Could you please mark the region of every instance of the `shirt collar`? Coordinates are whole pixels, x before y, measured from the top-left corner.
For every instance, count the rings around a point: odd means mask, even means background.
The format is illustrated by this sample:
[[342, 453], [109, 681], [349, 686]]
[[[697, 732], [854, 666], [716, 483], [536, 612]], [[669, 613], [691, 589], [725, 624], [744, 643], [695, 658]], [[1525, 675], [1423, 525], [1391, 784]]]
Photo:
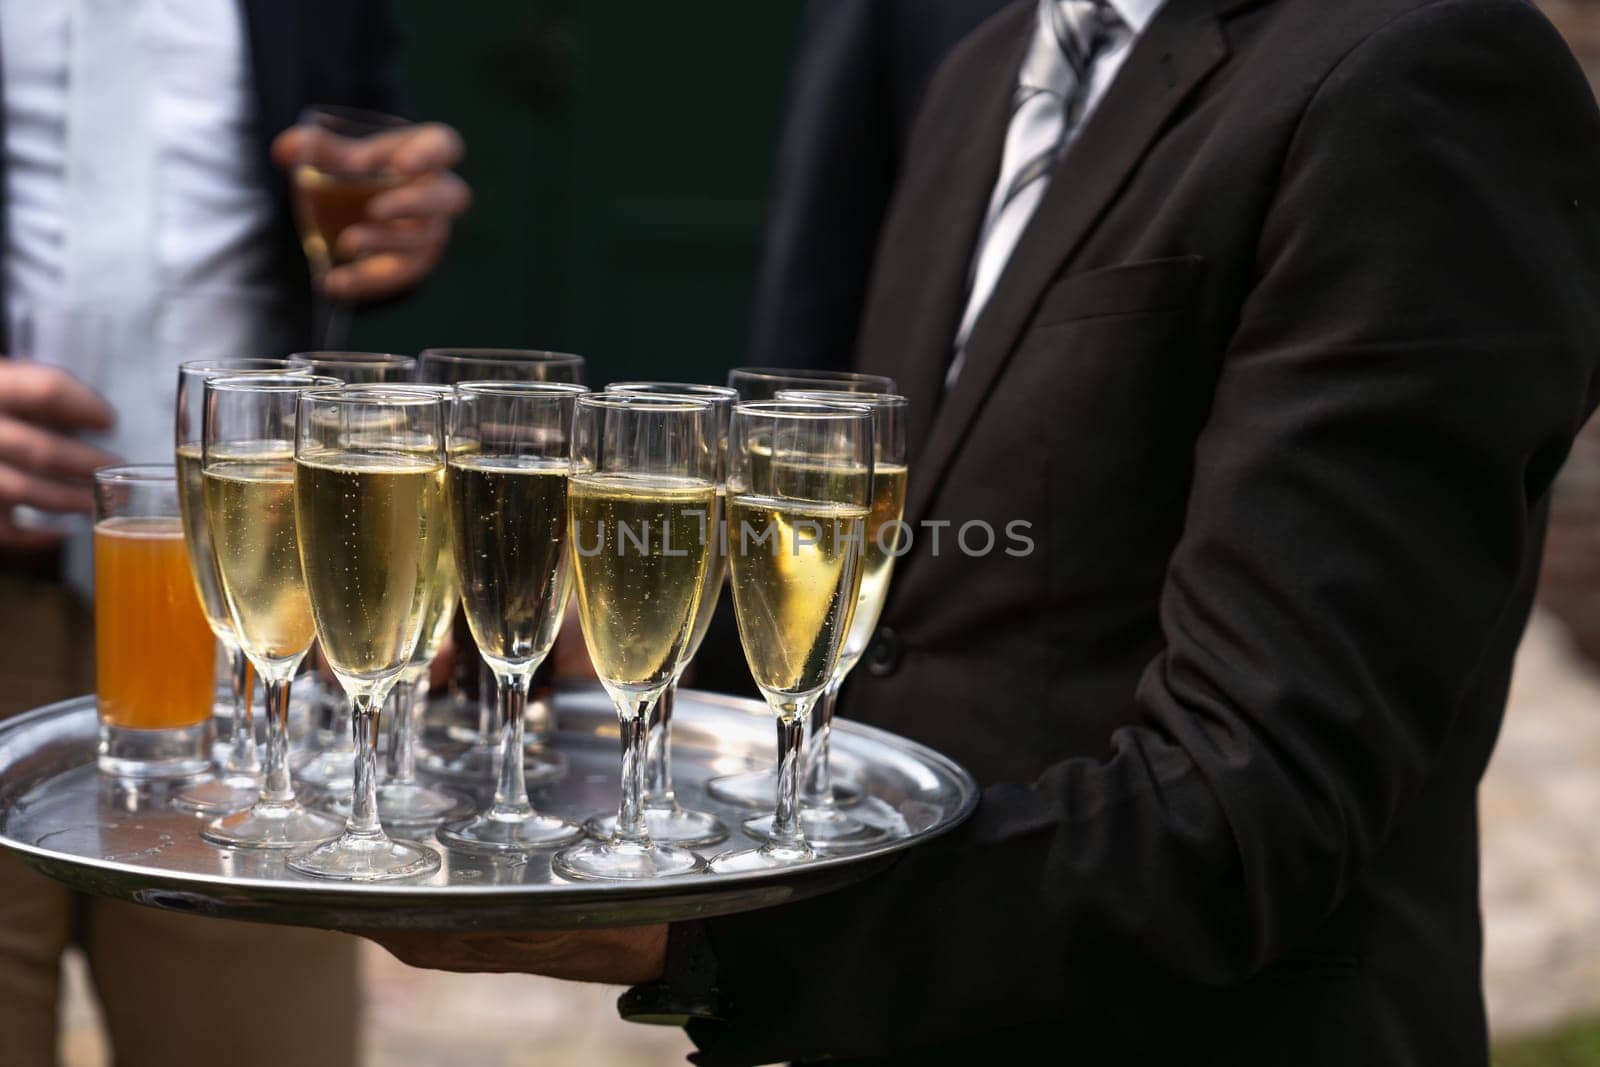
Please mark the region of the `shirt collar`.
[[1166, 0], [1108, 0], [1109, 5], [1130, 29], [1135, 37], [1141, 34]]

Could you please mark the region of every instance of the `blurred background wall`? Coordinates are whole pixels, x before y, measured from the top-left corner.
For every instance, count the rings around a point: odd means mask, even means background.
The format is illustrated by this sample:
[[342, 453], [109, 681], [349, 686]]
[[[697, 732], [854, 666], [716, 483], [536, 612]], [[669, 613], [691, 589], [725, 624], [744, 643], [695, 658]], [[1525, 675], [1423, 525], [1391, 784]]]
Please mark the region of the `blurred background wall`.
[[464, 171], [476, 198], [436, 279], [412, 302], [362, 315], [353, 332], [352, 347], [411, 352], [432, 344], [492, 344], [567, 350], [589, 357], [591, 383], [664, 373], [719, 381], [742, 357], [764, 208], [801, 0], [698, 0], [690, 5], [567, 0], [475, 0], [469, 5], [431, 0], [394, 0], [402, 35], [400, 65], [411, 116], [456, 124], [469, 146]]

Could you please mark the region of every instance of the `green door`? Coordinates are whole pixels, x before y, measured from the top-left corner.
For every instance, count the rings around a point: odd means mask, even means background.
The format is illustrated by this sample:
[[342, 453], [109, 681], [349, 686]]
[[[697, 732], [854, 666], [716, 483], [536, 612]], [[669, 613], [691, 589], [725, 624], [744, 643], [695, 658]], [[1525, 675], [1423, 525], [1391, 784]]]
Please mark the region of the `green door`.
[[476, 199], [437, 275], [414, 300], [360, 316], [351, 341], [356, 347], [409, 351], [435, 344], [490, 344], [572, 350], [589, 357], [591, 385], [633, 376], [716, 381], [742, 360], [761, 229], [801, 0], [702, 0], [689, 4], [545, 2], [397, 0], [395, 10], [402, 34], [401, 70], [411, 114], [453, 123], [468, 141], [467, 175]]

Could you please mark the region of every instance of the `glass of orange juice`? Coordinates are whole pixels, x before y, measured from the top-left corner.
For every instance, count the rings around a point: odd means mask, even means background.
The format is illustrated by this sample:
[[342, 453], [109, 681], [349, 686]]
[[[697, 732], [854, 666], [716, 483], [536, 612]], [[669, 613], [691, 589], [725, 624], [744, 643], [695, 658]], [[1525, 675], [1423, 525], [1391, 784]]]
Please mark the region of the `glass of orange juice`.
[[100, 726], [99, 765], [103, 772], [123, 778], [189, 777], [208, 771], [211, 746], [211, 714], [214, 697], [214, 640], [189, 573], [175, 470], [172, 465], [127, 465], [96, 471], [94, 544], [97, 689]]

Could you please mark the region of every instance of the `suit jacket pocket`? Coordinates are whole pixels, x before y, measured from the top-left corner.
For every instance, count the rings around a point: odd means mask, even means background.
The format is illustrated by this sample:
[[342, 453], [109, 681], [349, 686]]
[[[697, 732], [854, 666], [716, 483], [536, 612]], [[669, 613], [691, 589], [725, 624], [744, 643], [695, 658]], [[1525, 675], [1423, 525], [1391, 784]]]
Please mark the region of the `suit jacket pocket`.
[[1200, 256], [1180, 256], [1118, 265], [1064, 276], [1053, 283], [1043, 295], [1030, 325], [1035, 328], [1096, 317], [1175, 310], [1187, 307], [1196, 295], [1205, 264]]

